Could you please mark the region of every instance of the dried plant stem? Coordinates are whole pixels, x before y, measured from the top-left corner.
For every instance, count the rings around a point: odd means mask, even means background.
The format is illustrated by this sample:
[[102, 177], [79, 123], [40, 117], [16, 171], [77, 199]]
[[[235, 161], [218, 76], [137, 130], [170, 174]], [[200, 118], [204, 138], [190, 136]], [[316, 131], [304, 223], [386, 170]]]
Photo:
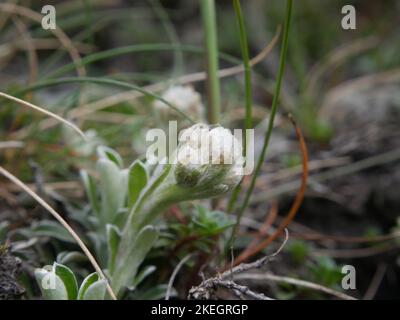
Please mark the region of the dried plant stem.
[[180, 261], [173, 271], [173, 272], [169, 280], [166, 294], [165, 299], [165, 300], [169, 300], [171, 293], [173, 284], [176, 277], [176, 276], [181, 268], [192, 256], [192, 254], [188, 254]]
[[379, 255], [386, 252], [399, 250], [399, 246], [397, 245], [382, 244], [381, 246], [377, 246], [373, 245], [372, 246], [358, 249], [314, 249], [311, 254], [313, 256], [328, 256], [331, 258], [344, 258], [349, 259], [364, 258], [376, 255]]
[[69, 121], [45, 109], [35, 105], [31, 103], [15, 97], [2, 92], [0, 92], [0, 97], [6, 98], [7, 99], [18, 103], [22, 105], [30, 108], [40, 112], [49, 116], [61, 122], [70, 127], [76, 132], [85, 140], [87, 140], [87, 139], [84, 133], [75, 125]]
[[254, 299], [267, 300], [271, 299], [262, 294], [252, 292], [249, 288], [236, 284], [233, 280], [235, 276], [243, 272], [255, 269], [259, 269], [266, 265], [268, 262], [280, 253], [286, 244], [289, 238], [289, 234], [287, 229], [285, 229], [285, 239], [281, 245], [272, 255], [266, 256], [251, 263], [243, 263], [234, 267], [225, 268], [225, 271], [214, 277], [205, 280], [198, 286], [191, 288], [188, 295], [189, 299], [211, 299], [216, 288], [221, 286], [232, 290], [234, 294], [241, 298], [246, 295], [249, 297]]
[[24, 146], [24, 142], [20, 141], [14, 141], [10, 140], [12, 141], [1, 141], [0, 144], [0, 149], [15, 148], [23, 148]]
[[269, 273], [258, 274], [252, 273], [244, 273], [236, 276], [235, 279], [238, 280], [255, 280], [258, 282], [263, 280], [267, 281], [271, 281], [290, 284], [297, 286], [311, 289], [323, 292], [339, 298], [345, 300], [358, 300], [353, 297], [348, 295], [321, 285], [311, 282], [284, 276], [279, 276]]
[[303, 234], [305, 233], [294, 234], [293, 236], [297, 238], [303, 239], [309, 241], [322, 241], [331, 240], [336, 242], [347, 243], [362, 243], [383, 242], [393, 240], [400, 238], [400, 231], [394, 232], [388, 234], [375, 236], [349, 236], [333, 235], [329, 235], [317, 233], [309, 233]]
[[[396, 161], [400, 158], [400, 148], [392, 150], [370, 157], [354, 162], [326, 171], [312, 175], [309, 179], [315, 182], [321, 182], [351, 174], [374, 167]], [[282, 184], [270, 190], [268, 194], [264, 194], [255, 196], [250, 203], [252, 204], [256, 204], [278, 196], [279, 195], [294, 191], [299, 188], [300, 182], [298, 181], [292, 181], [287, 183]]]
[[101, 278], [105, 280], [107, 284], [107, 289], [112, 299], [116, 300], [117, 299], [107, 279], [102, 270], [98, 264], [96, 260], [89, 250], [80, 238], [76, 233], [62, 217], [48, 204], [38, 195], [25, 184], [16, 177], [2, 167], [0, 165], [0, 173], [11, 181], [17, 185], [31, 196], [51, 214], [55, 219], [59, 221], [62, 226], [67, 230], [76, 241], [82, 250], [88, 258], [94, 268]]

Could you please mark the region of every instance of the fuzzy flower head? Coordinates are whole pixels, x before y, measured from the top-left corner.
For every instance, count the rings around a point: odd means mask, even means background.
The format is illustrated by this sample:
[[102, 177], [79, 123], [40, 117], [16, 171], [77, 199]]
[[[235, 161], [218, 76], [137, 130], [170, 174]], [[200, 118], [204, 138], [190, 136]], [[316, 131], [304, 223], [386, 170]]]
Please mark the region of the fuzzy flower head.
[[242, 145], [235, 136], [231, 134], [230, 130], [224, 128], [220, 126], [213, 127], [203, 124], [197, 124], [181, 132], [177, 153], [177, 166], [175, 172], [175, 178], [178, 184], [183, 186], [192, 187], [204, 191], [209, 191], [216, 194], [228, 191], [234, 187], [241, 179], [243, 175], [243, 167], [244, 159], [242, 155]]
[[[170, 103], [180, 110], [184, 113], [186, 113], [194, 119], [200, 120], [203, 116], [203, 107], [200, 94], [194, 90], [192, 86], [173, 86], [168, 89], [162, 94], [162, 98]], [[168, 105], [157, 99], [154, 103], [154, 108], [158, 111], [164, 116], [172, 115], [175, 111], [171, 109]]]

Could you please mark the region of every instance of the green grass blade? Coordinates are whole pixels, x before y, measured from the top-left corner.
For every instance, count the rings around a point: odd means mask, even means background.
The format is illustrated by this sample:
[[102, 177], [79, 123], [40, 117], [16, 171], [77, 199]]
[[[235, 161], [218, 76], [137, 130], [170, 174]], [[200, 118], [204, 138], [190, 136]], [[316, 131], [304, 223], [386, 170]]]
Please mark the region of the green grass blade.
[[210, 123], [214, 124], [219, 122], [220, 118], [220, 84], [218, 74], [218, 54], [217, 33], [215, 9], [215, 0], [201, 0], [201, 9], [203, 18], [203, 22], [205, 30], [205, 35], [207, 55], [208, 91], [208, 119]]
[[240, 40], [244, 69], [245, 85], [246, 110], [245, 117], [245, 129], [251, 129], [253, 125], [252, 112], [252, 94], [251, 71], [250, 60], [249, 55], [248, 44], [244, 20], [240, 4], [240, 0], [233, 0], [234, 7], [236, 15], [239, 30]]
[[[250, 129], [253, 127], [252, 108], [253, 103], [252, 98], [251, 68], [248, 48], [248, 44], [246, 31], [242, 12], [240, 2], [240, 0], [233, 0], [233, 4], [235, 11], [238, 25], [240, 42], [242, 54], [244, 69], [245, 91], [245, 129]], [[241, 189], [242, 180], [234, 189], [228, 203], [227, 210], [230, 214], [233, 210]], [[247, 135], [245, 135], [244, 144], [244, 154], [246, 157], [247, 149]]]
[[272, 132], [275, 117], [277, 110], [281, 87], [284, 72], [285, 68], [289, 33], [292, 9], [293, 0], [288, 0], [286, 8], [285, 20], [283, 36], [279, 67], [276, 83], [275, 92], [272, 103], [271, 112], [269, 120], [268, 127], [266, 132], [262, 149], [261, 153], [259, 158], [249, 187], [246, 193], [243, 203], [238, 212], [236, 224], [232, 230], [231, 236], [227, 244], [226, 249], [229, 249], [233, 244], [236, 234], [238, 228], [240, 224], [243, 214], [249, 203], [252, 193], [254, 189], [257, 177], [265, 158], [266, 151], [269, 144], [270, 139]]

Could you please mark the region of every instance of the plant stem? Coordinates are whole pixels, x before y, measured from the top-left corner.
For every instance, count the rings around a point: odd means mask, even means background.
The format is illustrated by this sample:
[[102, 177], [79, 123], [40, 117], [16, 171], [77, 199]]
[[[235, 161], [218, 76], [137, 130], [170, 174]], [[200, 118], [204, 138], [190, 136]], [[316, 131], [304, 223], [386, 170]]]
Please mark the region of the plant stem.
[[248, 189], [243, 203], [239, 210], [237, 220], [235, 225], [232, 231], [231, 236], [229, 240], [225, 249], [228, 250], [233, 244], [236, 234], [237, 230], [239, 226], [244, 212], [247, 207], [254, 189], [256, 180], [259, 172], [264, 161], [267, 148], [269, 144], [270, 139], [272, 132], [275, 117], [278, 105], [279, 98], [282, 81], [285, 67], [288, 43], [288, 39], [292, 9], [292, 0], [288, 0], [286, 8], [285, 20], [283, 36], [279, 67], [276, 84], [274, 97], [273, 98], [270, 117], [267, 130], [265, 136], [263, 145], [262, 150], [255, 169], [250, 185]]
[[240, 37], [240, 42], [242, 54], [244, 68], [245, 88], [246, 107], [245, 118], [245, 129], [251, 129], [253, 125], [252, 112], [252, 95], [251, 72], [250, 60], [249, 58], [248, 43], [244, 21], [244, 20], [240, 4], [240, 0], [233, 0], [234, 7], [238, 24]]
[[216, 24], [215, 5], [215, 0], [201, 0], [201, 7], [205, 31], [205, 35], [207, 55], [208, 93], [208, 121], [213, 124], [218, 123], [220, 119], [220, 84], [218, 74], [218, 55], [217, 32]]

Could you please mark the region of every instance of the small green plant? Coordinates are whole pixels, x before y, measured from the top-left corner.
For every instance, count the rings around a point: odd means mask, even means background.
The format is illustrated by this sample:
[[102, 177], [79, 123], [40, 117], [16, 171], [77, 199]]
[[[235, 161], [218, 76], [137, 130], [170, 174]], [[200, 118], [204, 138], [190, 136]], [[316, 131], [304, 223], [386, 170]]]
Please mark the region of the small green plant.
[[318, 257], [315, 263], [310, 264], [310, 270], [313, 280], [317, 283], [319, 283], [329, 287], [335, 288], [339, 286], [338, 284], [340, 283], [343, 276], [339, 267], [332, 258], [328, 257]]
[[[98, 157], [96, 168], [97, 178], [82, 170], [81, 175], [91, 205], [72, 215], [88, 229], [87, 238], [91, 241], [101, 265], [105, 268], [114, 291], [117, 295], [122, 296], [126, 287], [134, 287], [138, 284], [137, 272], [144, 259], [159, 237], [159, 231], [157, 227], [157, 218], [166, 209], [173, 204], [189, 200], [211, 198], [222, 194], [232, 189], [240, 180], [243, 173], [240, 148], [235, 154], [227, 155], [220, 147], [210, 151], [208, 158], [193, 159], [193, 155], [204, 155], [200, 151], [209, 145], [203, 146], [203, 133], [207, 133], [211, 146], [227, 140], [238, 143], [229, 130], [220, 127], [210, 128], [206, 125], [199, 124], [182, 131], [183, 138], [176, 153], [176, 164], [162, 164], [150, 165], [139, 160], [134, 161], [128, 168], [124, 168], [121, 156], [113, 149], [106, 147], [99, 147], [97, 151]], [[199, 206], [193, 218], [191, 228], [201, 237], [216, 235], [232, 225], [232, 221], [226, 219], [222, 212], [208, 211]], [[58, 275], [58, 270], [68, 274], [68, 279], [74, 278], [69, 269], [57, 263], [50, 271]], [[75, 294], [65, 295], [65, 291], [61, 285], [60, 293], [43, 295], [47, 298], [71, 297]], [[39, 282], [48, 270], [42, 269], [36, 276]], [[230, 165], [223, 159], [227, 156], [234, 156]], [[215, 157], [220, 160], [220, 164], [210, 163]]]
[[205, 207], [201, 206], [197, 206], [195, 214], [193, 216], [191, 230], [193, 233], [203, 237], [210, 237], [215, 236], [221, 233], [228, 228], [234, 225], [235, 221], [227, 217], [224, 212], [220, 211], [208, 211]]
[[294, 241], [288, 246], [288, 250], [290, 253], [294, 261], [297, 265], [300, 265], [304, 263], [309, 253], [311, 248], [303, 241]]
[[222, 244], [225, 239], [225, 232], [234, 225], [235, 221], [234, 219], [228, 217], [225, 212], [221, 211], [211, 210], [204, 206], [199, 204], [189, 211], [188, 220], [186, 223], [169, 221], [168, 228], [164, 234], [160, 242], [163, 244], [163, 248], [169, 249], [174, 255], [180, 257], [188, 255], [194, 251], [199, 254], [199, 253], [210, 254], [215, 247]]

